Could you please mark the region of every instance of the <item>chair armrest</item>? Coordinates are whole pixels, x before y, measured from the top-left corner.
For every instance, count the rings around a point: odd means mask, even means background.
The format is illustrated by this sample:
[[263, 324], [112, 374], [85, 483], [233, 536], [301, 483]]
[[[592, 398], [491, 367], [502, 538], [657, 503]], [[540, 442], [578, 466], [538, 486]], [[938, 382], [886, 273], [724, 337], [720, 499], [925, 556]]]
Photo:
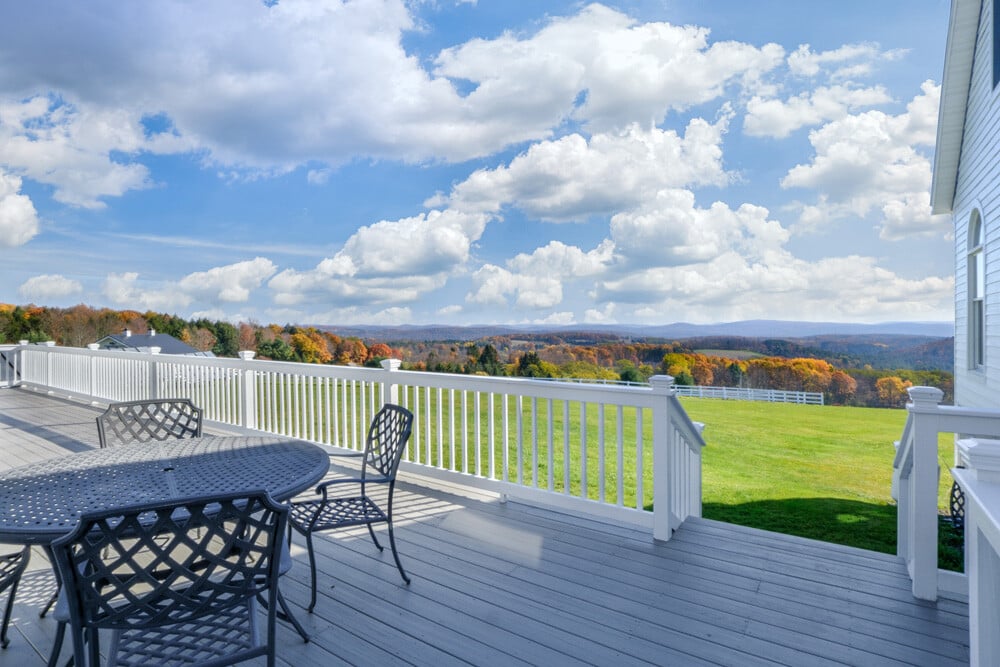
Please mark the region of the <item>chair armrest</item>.
[[365, 495], [364, 487], [368, 484], [390, 483], [391, 479], [387, 477], [368, 477], [366, 478], [341, 478], [327, 481], [320, 484], [316, 487], [315, 493], [320, 494], [321, 496], [320, 502], [324, 504], [328, 501], [328, 488], [335, 485], [350, 484], [356, 484], [361, 486], [361, 494]]
[[356, 484], [367, 483], [387, 483], [392, 480], [388, 477], [367, 477], [365, 478], [340, 478], [326, 481], [319, 484], [316, 488], [316, 493], [324, 493], [328, 487], [333, 485], [353, 483]]

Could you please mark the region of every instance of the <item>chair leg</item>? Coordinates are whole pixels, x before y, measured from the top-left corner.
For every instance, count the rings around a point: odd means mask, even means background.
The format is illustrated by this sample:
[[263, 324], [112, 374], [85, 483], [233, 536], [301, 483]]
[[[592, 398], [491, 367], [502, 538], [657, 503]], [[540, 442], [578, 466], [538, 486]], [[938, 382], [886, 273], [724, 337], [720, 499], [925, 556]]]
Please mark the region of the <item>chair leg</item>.
[[371, 523], [366, 524], [372, 539], [375, 545], [380, 552], [384, 550], [379, 542], [373, 529]]
[[19, 584], [19, 580], [15, 580], [12, 584], [9, 591], [2, 623], [0, 626], [0, 648], [6, 649], [10, 642], [8, 635], [8, 629], [10, 620], [12, 613], [15, 595]]
[[20, 554], [8, 556], [7, 559], [16, 564], [13, 574], [13, 578], [10, 582], [9, 591], [2, 623], [0, 626], [0, 648], [6, 649], [9, 645], [8, 630], [16, 594], [22, 576], [30, 560], [30, 547], [24, 547]]
[[59, 594], [60, 590], [61, 584], [57, 584], [57, 589], [43, 607], [39, 613], [39, 618], [44, 618], [51, 609], [58, 599]]
[[[44, 618], [56, 602], [60, 593], [61, 583], [58, 578], [58, 574], [56, 574], [56, 590], [43, 607], [39, 613], [39, 618]], [[53, 552], [49, 546], [45, 546], [44, 549], [47, 557], [55, 572], [55, 560]]]
[[310, 566], [311, 582], [311, 594], [310, 603], [307, 609], [308, 613], [312, 613], [316, 604], [317, 596], [317, 576], [314, 551], [312, 537], [312, 533], [306, 533], [307, 548]]
[[66, 627], [66, 623], [62, 622], [58, 622], [54, 641], [47, 667], [56, 667], [63, 643]]
[[[399, 558], [394, 537], [393, 526], [391, 520], [388, 524], [389, 539], [392, 553], [397, 567], [403, 579], [408, 586], [410, 583], [410, 579], [405, 572]], [[371, 529], [370, 524], [368, 529]]]
[[292, 624], [305, 643], [309, 643], [309, 636], [297, 619], [292, 613], [282, 593], [278, 590], [276, 594], [276, 597], [282, 610], [283, 618]]

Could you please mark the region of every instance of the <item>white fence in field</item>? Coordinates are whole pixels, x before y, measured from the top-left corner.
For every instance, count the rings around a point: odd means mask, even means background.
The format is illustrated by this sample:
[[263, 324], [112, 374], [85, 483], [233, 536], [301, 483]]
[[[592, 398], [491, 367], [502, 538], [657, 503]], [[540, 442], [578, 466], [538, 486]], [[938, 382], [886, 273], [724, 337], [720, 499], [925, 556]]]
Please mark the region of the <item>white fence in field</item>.
[[822, 405], [824, 404], [824, 395], [820, 392], [810, 392], [747, 388], [704, 386], [673, 385], [673, 389], [678, 396], [733, 400]]
[[701, 514], [701, 425], [693, 424], [676, 397], [669, 376], [655, 376], [648, 387], [627, 387], [403, 371], [396, 360], [387, 360], [381, 369], [238, 359], [192, 357], [22, 344], [6, 351], [17, 374], [15, 384], [99, 403], [162, 397], [189, 397], [204, 410], [205, 419], [356, 450], [363, 448], [368, 423], [384, 402], [400, 403], [415, 414], [413, 433], [404, 462], [404, 471], [498, 491], [510, 497], [585, 511], [649, 527], [657, 539], [667, 539], [686, 517]]

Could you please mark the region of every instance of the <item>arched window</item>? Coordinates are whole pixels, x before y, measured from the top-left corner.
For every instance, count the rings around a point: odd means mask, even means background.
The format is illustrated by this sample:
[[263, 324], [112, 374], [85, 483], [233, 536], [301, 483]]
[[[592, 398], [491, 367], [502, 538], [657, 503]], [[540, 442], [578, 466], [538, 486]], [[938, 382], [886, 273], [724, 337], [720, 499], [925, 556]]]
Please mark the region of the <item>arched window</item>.
[[974, 210], [970, 219], [968, 233], [968, 345], [969, 357], [968, 361], [970, 369], [982, 369], [985, 361], [985, 310], [984, 306], [985, 290], [985, 259], [983, 245], [983, 228], [981, 216], [978, 210]]

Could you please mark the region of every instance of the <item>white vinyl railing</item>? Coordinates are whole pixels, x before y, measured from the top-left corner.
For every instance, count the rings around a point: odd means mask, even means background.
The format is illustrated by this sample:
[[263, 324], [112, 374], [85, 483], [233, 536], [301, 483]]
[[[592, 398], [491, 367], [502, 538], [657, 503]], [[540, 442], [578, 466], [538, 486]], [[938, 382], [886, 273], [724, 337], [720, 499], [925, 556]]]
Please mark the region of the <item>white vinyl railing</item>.
[[19, 347], [14, 345], [0, 345], [0, 387], [10, 386], [16, 384], [20, 378], [20, 371], [18, 366], [20, 358], [18, 353]]
[[908, 389], [910, 401], [906, 407], [909, 413], [900, 441], [896, 443], [892, 492], [897, 502], [897, 553], [906, 560], [915, 597], [936, 601], [939, 588], [946, 579], [957, 575], [938, 570], [938, 517], [939, 467], [938, 446], [940, 433], [991, 438], [1000, 438], [1000, 410], [940, 405], [944, 393], [934, 387], [913, 387]]
[[734, 387], [698, 386], [675, 385], [674, 389], [677, 396], [734, 400], [823, 405], [825, 400], [822, 392], [788, 391], [782, 390]]
[[411, 410], [416, 418], [404, 465], [407, 472], [497, 491], [505, 496], [582, 510], [650, 527], [655, 538], [666, 540], [687, 516], [701, 515], [701, 427], [690, 420], [671, 388], [670, 376], [654, 376], [649, 387], [627, 387], [404, 371], [396, 360], [387, 360], [380, 369], [237, 359], [228, 359], [27, 345], [16, 348], [21, 385], [101, 403], [159, 397], [187, 397], [201, 407], [209, 420], [356, 450], [363, 448], [368, 423], [384, 402], [396, 402]]

